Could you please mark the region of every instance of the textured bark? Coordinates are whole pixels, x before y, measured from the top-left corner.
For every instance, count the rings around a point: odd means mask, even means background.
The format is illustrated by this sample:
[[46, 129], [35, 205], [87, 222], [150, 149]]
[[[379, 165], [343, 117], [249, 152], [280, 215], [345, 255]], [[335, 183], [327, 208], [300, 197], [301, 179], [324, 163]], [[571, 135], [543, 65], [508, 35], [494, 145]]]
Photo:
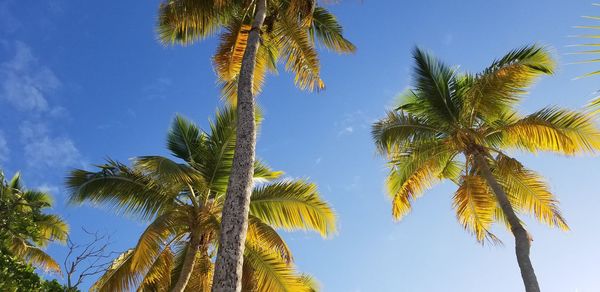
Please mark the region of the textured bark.
[[215, 268], [212, 290], [214, 292], [237, 292], [241, 291], [244, 244], [247, 232], [250, 197], [253, 184], [252, 178], [254, 169], [256, 136], [255, 125], [255, 101], [252, 90], [253, 86], [253, 77], [257, 51], [260, 44], [260, 29], [266, 17], [266, 0], [258, 0], [253, 21], [246, 48], [242, 61], [238, 82], [237, 111], [238, 117], [235, 149], [231, 174], [229, 179], [225, 202], [223, 206], [220, 239]]
[[185, 256], [181, 272], [176, 283], [171, 290], [173, 292], [183, 292], [185, 289], [191, 277], [194, 267], [196, 260], [196, 256], [199, 250], [202, 243], [201, 235], [194, 232], [192, 232], [190, 241], [190, 245]]
[[526, 292], [539, 292], [540, 290], [533, 266], [529, 257], [530, 251], [530, 240], [528, 235], [514, 211], [503, 188], [497, 181], [493, 175], [485, 158], [481, 152], [475, 152], [475, 158], [478, 168], [495, 195], [497, 200], [511, 227], [512, 232], [515, 238], [515, 247], [517, 259], [520, 269]]

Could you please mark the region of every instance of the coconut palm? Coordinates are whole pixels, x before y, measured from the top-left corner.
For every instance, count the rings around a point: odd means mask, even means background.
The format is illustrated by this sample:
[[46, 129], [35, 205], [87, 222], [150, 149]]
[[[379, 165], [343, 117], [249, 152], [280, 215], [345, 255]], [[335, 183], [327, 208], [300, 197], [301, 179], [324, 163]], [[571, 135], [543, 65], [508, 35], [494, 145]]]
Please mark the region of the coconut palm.
[[221, 31], [221, 41], [214, 57], [214, 64], [219, 79], [223, 84], [223, 96], [231, 100], [232, 104], [237, 104], [238, 120], [237, 143], [233, 161], [235, 166], [232, 171], [224, 208], [221, 242], [217, 258], [214, 291], [239, 291], [241, 280], [244, 240], [246, 235], [248, 207], [252, 186], [252, 167], [255, 157], [255, 149], [256, 137], [254, 120], [255, 95], [259, 93], [267, 71], [276, 72], [278, 61], [285, 63], [285, 69], [295, 74], [295, 83], [300, 89], [319, 90], [324, 88], [324, 84], [320, 77], [320, 67], [316, 46], [317, 42], [336, 52], [353, 52], [356, 47], [342, 36], [342, 28], [333, 15], [324, 8], [317, 5], [316, 0], [268, 0], [246, 1], [216, 0], [169, 0], [161, 4], [159, 12], [159, 35], [162, 42], [168, 44], [181, 44], [185, 45], [204, 39]]
[[[142, 234], [135, 247], [121, 255], [94, 286], [97, 291], [128, 291], [136, 287], [141, 291], [207, 291], [211, 288], [214, 269], [213, 258], [219, 246], [221, 216], [233, 163], [236, 125], [235, 110], [229, 108], [220, 111], [211, 125], [211, 132], [204, 132], [181, 116], [176, 118], [167, 139], [168, 148], [174, 156], [182, 160], [177, 162], [165, 157], [147, 156], [136, 158], [132, 167], [110, 160], [96, 171], [74, 170], [68, 180], [68, 184], [72, 191], [71, 201], [110, 205], [116, 212], [133, 215], [151, 222]], [[314, 285], [310, 278], [295, 272], [291, 250], [275, 229], [294, 230], [313, 230], [326, 237], [335, 231], [335, 216], [333, 210], [319, 196], [314, 184], [301, 180], [278, 179], [283, 173], [272, 170], [259, 160], [254, 163], [254, 181], [259, 182], [251, 194], [248, 235], [245, 242], [243, 274], [243, 287], [245, 291], [310, 291]]]
[[57, 215], [44, 213], [45, 209], [52, 208], [52, 198], [48, 193], [36, 190], [28, 190], [23, 186], [20, 173], [16, 173], [9, 182], [5, 180], [4, 174], [0, 170], [0, 249], [7, 252], [29, 264], [43, 269], [47, 271], [60, 272], [60, 265], [42, 249], [52, 242], [65, 243], [68, 232], [68, 225]]
[[587, 113], [554, 107], [547, 107], [528, 115], [520, 115], [515, 108], [525, 92], [539, 75], [553, 73], [554, 62], [546, 49], [533, 45], [512, 51], [478, 74], [463, 73], [447, 66], [419, 48], [414, 51], [415, 68], [413, 88], [403, 94], [396, 108], [374, 124], [372, 134], [379, 151], [388, 158], [390, 170], [386, 185], [393, 201], [392, 215], [399, 221], [410, 211], [412, 202], [434, 184], [444, 179], [452, 180], [459, 186], [452, 199], [458, 221], [481, 242], [499, 240], [490, 230], [493, 223], [502, 222], [511, 230], [515, 238], [517, 258], [526, 291], [540, 291], [529, 256], [530, 238], [517, 214], [529, 214], [544, 224], [566, 230], [568, 226], [559, 210], [557, 201], [542, 177], [509, 155], [506, 150], [513, 149], [530, 152], [547, 151], [568, 155], [596, 151], [600, 146], [600, 133]]

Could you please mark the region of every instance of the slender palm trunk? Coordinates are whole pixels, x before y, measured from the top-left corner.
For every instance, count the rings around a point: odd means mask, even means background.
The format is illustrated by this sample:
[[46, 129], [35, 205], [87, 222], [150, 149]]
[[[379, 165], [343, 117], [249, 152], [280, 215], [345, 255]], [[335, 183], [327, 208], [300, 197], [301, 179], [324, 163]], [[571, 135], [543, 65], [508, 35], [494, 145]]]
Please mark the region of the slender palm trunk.
[[237, 125], [236, 142], [232, 170], [228, 184], [225, 202], [223, 207], [220, 239], [214, 274], [212, 292], [241, 292], [241, 285], [244, 245], [247, 231], [250, 197], [253, 184], [252, 180], [254, 168], [256, 135], [255, 126], [255, 101], [252, 90], [257, 51], [260, 44], [260, 31], [266, 16], [266, 0], [258, 0], [256, 5], [254, 18], [249, 35], [246, 49], [242, 61], [238, 82], [237, 111], [238, 116]]
[[183, 292], [185, 289], [191, 277], [194, 267], [196, 260], [196, 256], [202, 244], [201, 236], [200, 232], [192, 231], [191, 236], [189, 248], [186, 253], [182, 267], [181, 272], [176, 283], [171, 290], [173, 292]]
[[476, 152], [474, 158], [480, 171], [495, 195], [501, 208], [507, 219], [511, 227], [512, 232], [515, 238], [515, 247], [517, 259], [520, 269], [526, 292], [539, 292], [540, 290], [534, 270], [529, 256], [530, 252], [530, 241], [527, 232], [521, 224], [519, 219], [516, 215], [504, 190], [494, 177], [485, 158], [481, 152]]

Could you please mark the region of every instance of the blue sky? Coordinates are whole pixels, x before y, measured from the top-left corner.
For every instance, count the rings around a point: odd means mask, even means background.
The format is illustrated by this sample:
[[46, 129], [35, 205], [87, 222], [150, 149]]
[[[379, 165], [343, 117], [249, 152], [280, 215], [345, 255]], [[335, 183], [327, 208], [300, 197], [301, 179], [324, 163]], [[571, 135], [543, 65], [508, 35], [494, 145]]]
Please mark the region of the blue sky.
[[[339, 213], [339, 234], [328, 241], [309, 233], [286, 233], [300, 269], [317, 277], [325, 291], [520, 291], [522, 286], [510, 235], [497, 227], [505, 246], [481, 246], [457, 223], [450, 203], [454, 186], [445, 183], [428, 192], [414, 206], [413, 212], [400, 223], [392, 222], [390, 205], [383, 188], [385, 174], [384, 161], [376, 156], [370, 137], [370, 124], [383, 114], [396, 95], [410, 84], [411, 50], [416, 44], [430, 50], [445, 61], [476, 72], [511, 49], [535, 42], [553, 47], [559, 66], [557, 73], [538, 82], [521, 107], [524, 113], [551, 104], [574, 108], [586, 103], [600, 86], [597, 78], [572, 79], [595, 68], [591, 65], [567, 65], [577, 59], [565, 53], [574, 51], [567, 46], [581, 41], [568, 36], [581, 33], [571, 26], [588, 22], [581, 15], [600, 15], [600, 9], [585, 0], [511, 1], [370, 1], [348, 0], [330, 8], [337, 14], [348, 36], [359, 48], [355, 55], [341, 56], [322, 51], [322, 72], [328, 90], [314, 95], [294, 89], [291, 75], [283, 73], [268, 78], [264, 93], [258, 98], [266, 113], [258, 143], [258, 155], [290, 176], [308, 178], [318, 184], [322, 194]], [[220, 103], [210, 58], [216, 47], [216, 38], [194, 46], [166, 48], [157, 43], [154, 28], [158, 1], [132, 1], [0, 0], [0, 164], [7, 174], [22, 169], [27, 185], [52, 191], [57, 202], [55, 210], [70, 222], [75, 240], [84, 240], [80, 227], [112, 234], [114, 251], [133, 246], [145, 223], [116, 216], [106, 209], [66, 206], [62, 183], [68, 170], [100, 163], [108, 156], [123, 161], [138, 155], [167, 155], [164, 141], [169, 124], [176, 113], [184, 114], [204, 127]], [[532, 168], [544, 173], [561, 202], [561, 207], [573, 231], [556, 231], [524, 218], [533, 237], [532, 259], [543, 291], [600, 291], [600, 268], [599, 231], [598, 158], [568, 158], [544, 154], [536, 156], [515, 154]], [[50, 246], [50, 253], [60, 259], [64, 254], [64, 247]]]

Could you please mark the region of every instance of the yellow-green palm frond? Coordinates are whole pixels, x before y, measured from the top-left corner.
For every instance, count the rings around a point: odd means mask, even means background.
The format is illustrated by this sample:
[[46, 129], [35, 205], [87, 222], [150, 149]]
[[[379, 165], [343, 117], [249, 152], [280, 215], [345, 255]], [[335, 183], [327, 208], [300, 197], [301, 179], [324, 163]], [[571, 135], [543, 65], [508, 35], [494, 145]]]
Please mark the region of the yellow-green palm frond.
[[558, 207], [558, 202], [550, 191], [548, 185], [540, 175], [532, 171], [527, 169], [517, 160], [501, 154], [496, 160], [496, 164], [493, 171], [498, 180], [503, 186], [514, 208], [519, 211], [531, 214], [540, 221], [552, 227], [558, 227], [564, 230], [570, 229], [562, 216]]
[[308, 30], [285, 18], [283, 18], [276, 23], [273, 32], [273, 39], [277, 42], [277, 46], [281, 52], [281, 56], [284, 60], [286, 70], [295, 74], [294, 82], [301, 90], [318, 91], [324, 89], [325, 85], [320, 76], [320, 64], [317, 52], [313, 42], [311, 40]]
[[537, 45], [532, 45], [511, 51], [500, 59], [495, 61], [487, 68], [482, 72], [473, 77], [463, 95], [463, 103], [465, 107], [462, 112], [464, 118], [468, 119], [472, 122], [475, 115], [488, 116], [493, 116], [500, 113], [520, 100], [520, 96], [525, 93], [527, 88], [531, 85], [536, 78], [543, 74], [552, 74], [555, 66], [553, 59], [548, 50]]
[[185, 206], [179, 206], [157, 217], [148, 226], [139, 238], [138, 242], [131, 255], [131, 268], [136, 270], [143, 271], [149, 269], [157, 256], [159, 255], [164, 244], [168, 239], [181, 236], [183, 232], [187, 231], [188, 227], [193, 219], [189, 214], [189, 207]]
[[42, 240], [37, 242], [40, 246], [44, 246], [50, 241], [56, 241], [62, 243], [66, 242], [69, 230], [69, 226], [61, 217], [57, 215], [45, 214], [40, 214], [36, 219], [36, 227]]
[[247, 270], [246, 277], [251, 276], [256, 291], [267, 292], [276, 292], [295, 291], [293, 292], [310, 291], [300, 281], [298, 276], [291, 265], [286, 263], [276, 252], [260, 248], [246, 243], [244, 254], [244, 265], [249, 272]]
[[389, 154], [393, 152], [394, 148], [399, 145], [403, 145], [417, 141], [435, 138], [439, 136], [443, 129], [438, 128], [427, 123], [427, 121], [419, 118], [411, 114], [400, 111], [388, 111], [386, 117], [373, 124], [371, 133], [379, 152], [383, 154]]
[[507, 125], [497, 129], [496, 132], [502, 134], [502, 147], [514, 147], [534, 152], [539, 151], [551, 151], [567, 155], [571, 155], [588, 152], [594, 152], [600, 149], [600, 130], [595, 125], [591, 115], [583, 112], [574, 111], [552, 107], [543, 109]]
[[152, 178], [152, 182], [160, 183], [163, 187], [167, 186], [170, 188], [181, 188], [182, 186], [193, 185], [197, 187], [207, 185], [201, 173], [197, 171], [193, 168], [186, 164], [182, 164], [161, 156], [141, 156], [135, 158], [133, 165], [135, 169]]
[[166, 45], [180, 43], [178, 44], [186, 45], [205, 38], [215, 34], [231, 15], [231, 5], [223, 6], [217, 6], [214, 0], [167, 0], [160, 5], [158, 15], [158, 23], [157, 27], [159, 40]]
[[[236, 42], [232, 42], [233, 36], [223, 34], [222, 41], [218, 51], [214, 58], [218, 74], [219, 72], [219, 67], [229, 67], [233, 70], [226, 69], [235, 74], [231, 75], [228, 79], [219, 74], [219, 81], [221, 84], [221, 95], [229, 104], [233, 105], [237, 104], [237, 98], [239, 71], [241, 66], [241, 62], [245, 49], [245, 44], [242, 46]], [[276, 43], [270, 34], [263, 34], [261, 37], [261, 42], [256, 55], [254, 66], [252, 86], [252, 90], [254, 97], [261, 92], [268, 72], [277, 73], [277, 63], [279, 56], [279, 50]], [[231, 56], [236, 57], [230, 60]], [[221, 47], [226, 50], [221, 51]], [[234, 51], [236, 54], [232, 54]]]
[[49, 255], [41, 249], [34, 246], [30, 244], [21, 238], [13, 237], [12, 240], [8, 246], [9, 251], [13, 254], [27, 263], [36, 267], [40, 268], [45, 271], [60, 273], [61, 269], [59, 264]]
[[489, 231], [494, 221], [497, 204], [486, 183], [480, 176], [470, 175], [464, 175], [459, 183], [459, 187], [453, 198], [453, 206], [456, 210], [458, 220], [464, 228], [473, 234], [479, 242], [483, 243], [486, 239], [493, 243], [500, 243], [499, 239]]
[[337, 20], [335, 16], [326, 9], [322, 7], [316, 6], [312, 15], [312, 24], [310, 28], [310, 32], [314, 43], [316, 39], [327, 48], [336, 52], [345, 53], [352, 53], [356, 51], [356, 47], [348, 40], [343, 35], [343, 29]]
[[261, 246], [263, 248], [270, 250], [275, 251], [279, 253], [282, 259], [284, 259], [287, 263], [291, 263], [293, 259], [292, 253], [287, 244], [276, 231], [269, 225], [263, 222], [259, 219], [249, 214], [248, 234], [246, 241], [252, 242], [253, 245]]
[[185, 290], [187, 292], [207, 292], [211, 290], [212, 285], [212, 281], [214, 269], [214, 265], [210, 258], [208, 254], [203, 254], [199, 253], [197, 256], [193, 271]]
[[304, 287], [305, 291], [312, 292], [316, 292], [321, 290], [319, 282], [313, 277], [310, 275], [306, 274], [302, 274], [299, 279], [299, 280]]
[[91, 172], [79, 169], [73, 170], [67, 179], [67, 186], [71, 192], [69, 200], [73, 204], [80, 204], [87, 201], [93, 204], [104, 204], [109, 206], [120, 214], [133, 215], [145, 219], [151, 218], [163, 209], [172, 207], [174, 203], [173, 200], [179, 193], [173, 193], [163, 189], [161, 185], [153, 181], [142, 173], [115, 161], [109, 160], [107, 164], [99, 166], [99, 172]]
[[412, 202], [423, 194], [424, 191], [430, 188], [435, 184], [446, 178], [454, 180], [460, 172], [460, 167], [457, 171], [458, 162], [454, 161], [454, 153], [438, 146], [435, 142], [433, 146], [424, 147], [409, 154], [401, 154], [397, 157], [391, 158], [391, 168], [386, 181], [387, 190], [392, 200], [392, 215], [395, 220], [400, 220], [409, 213], [412, 207]]
[[168, 291], [171, 285], [171, 273], [173, 268], [174, 262], [174, 255], [169, 246], [163, 249], [154, 262], [149, 270], [144, 277], [140, 285], [137, 290], [141, 292], [146, 291]]
[[94, 283], [89, 291], [100, 292], [127, 291], [131, 291], [142, 281], [138, 271], [133, 270], [131, 266], [131, 257], [133, 253], [133, 249], [130, 249], [119, 255], [112, 263], [104, 274]]
[[[600, 26], [596, 25], [579, 25], [574, 28], [583, 29], [590, 32], [588, 33], [576, 36], [583, 39], [596, 39], [600, 38], [600, 34], [596, 32], [600, 27]], [[584, 55], [589, 55], [591, 54], [596, 55], [600, 53], [600, 50], [595, 49], [600, 45], [600, 43], [586, 43], [575, 45], [577, 47], [589, 48], [582, 51], [575, 52], [571, 54]], [[586, 77], [595, 76], [600, 74], [600, 69], [592, 72], [584, 74], [578, 78]], [[596, 63], [600, 61], [597, 57], [593, 59], [589, 59], [577, 62], [575, 63]], [[594, 16], [583, 16], [583, 18], [591, 20], [596, 21], [600, 20], [600, 17]], [[595, 6], [600, 6], [599, 4], [592, 4]]]
[[319, 196], [316, 185], [300, 180], [285, 180], [266, 185], [255, 187], [251, 196], [250, 209], [250, 214], [270, 225], [276, 228], [282, 228], [286, 230], [311, 230], [319, 232], [323, 238], [336, 232], [336, 215], [332, 208]]

